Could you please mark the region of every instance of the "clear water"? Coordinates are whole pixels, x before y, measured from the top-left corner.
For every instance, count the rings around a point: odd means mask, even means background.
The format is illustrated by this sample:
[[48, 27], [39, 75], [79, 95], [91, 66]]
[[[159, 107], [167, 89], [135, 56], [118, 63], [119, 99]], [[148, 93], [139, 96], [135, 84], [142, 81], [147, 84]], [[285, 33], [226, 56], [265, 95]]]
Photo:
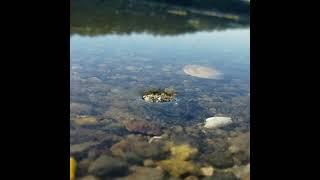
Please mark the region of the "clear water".
[[[103, 179], [149, 179], [148, 174], [156, 173], [154, 179], [168, 179], [174, 177], [178, 179], [183, 179], [189, 176], [195, 176], [199, 179], [229, 179], [246, 179], [247, 168], [250, 164], [249, 146], [247, 144], [250, 134], [250, 31], [248, 23], [208, 16], [190, 14], [181, 16], [168, 13], [167, 9], [172, 6], [167, 5], [159, 12], [146, 8], [141, 4], [134, 5], [127, 7], [129, 3], [120, 5], [111, 0], [105, 3], [98, 1], [87, 2], [82, 0], [71, 3], [71, 30], [70, 41], [71, 77], [70, 154], [77, 162], [76, 178], [91, 177]], [[198, 167], [211, 167], [215, 169], [213, 175], [209, 177], [191, 170], [176, 175], [167, 165], [163, 165], [163, 161], [173, 159], [172, 148], [187, 144], [190, 148], [197, 149], [196, 155], [189, 157], [186, 161]], [[177, 95], [177, 101], [168, 103], [147, 103], [141, 99], [143, 91], [152, 88], [169, 88], [173, 88]], [[223, 74], [221, 79], [206, 79], [188, 75], [182, 69], [189, 64], [213, 68]], [[227, 116], [232, 118], [233, 123], [224, 127], [212, 129], [204, 128], [205, 119], [214, 116]], [[135, 131], [129, 128], [127, 123], [135, 120], [146, 121], [161, 128], [161, 134], [153, 133], [145, 133], [144, 126]], [[108, 160], [122, 163], [118, 166], [113, 163], [99, 162], [103, 155], [113, 159]], [[197, 19], [197, 28], [182, 25], [191, 20]], [[178, 23], [166, 24], [159, 17], [167, 19], [171, 18]], [[152, 143], [147, 142], [156, 135], [163, 137]], [[148, 159], [153, 161], [153, 165], [148, 166], [143, 162]], [[199, 23], [206, 22], [206, 28], [199, 27]], [[93, 121], [85, 121], [83, 117], [93, 118]], [[159, 148], [168, 147], [158, 152], [153, 147]], [[145, 17], [142, 13], [153, 14], [153, 16]], [[177, 161], [177, 169], [186, 167], [180, 166]], [[120, 13], [122, 9], [126, 9], [125, 14]], [[129, 24], [126, 18], [132, 18]], [[126, 26], [127, 32], [121, 31]], [[157, 3], [152, 9], [157, 9]], [[150, 27], [144, 25], [149, 23]]]

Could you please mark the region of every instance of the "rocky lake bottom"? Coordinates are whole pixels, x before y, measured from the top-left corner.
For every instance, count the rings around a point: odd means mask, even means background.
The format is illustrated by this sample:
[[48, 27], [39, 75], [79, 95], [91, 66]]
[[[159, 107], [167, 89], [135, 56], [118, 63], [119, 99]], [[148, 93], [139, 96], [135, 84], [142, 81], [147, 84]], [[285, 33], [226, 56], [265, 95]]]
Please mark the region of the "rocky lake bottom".
[[[76, 177], [83, 179], [182, 179], [248, 179], [250, 170], [250, 96], [247, 84], [239, 80], [216, 80], [200, 78], [183, 73], [183, 67], [167, 64], [160, 67], [132, 62], [128, 65], [122, 61], [121, 66], [114, 63], [93, 64], [85, 68], [79, 63], [72, 64], [71, 76], [70, 131], [70, 156], [76, 160]], [[175, 88], [177, 101], [159, 103], [145, 102], [142, 97], [144, 90], [158, 86]], [[210, 117], [230, 117], [233, 122], [222, 126], [209, 128], [205, 126], [205, 120]]]

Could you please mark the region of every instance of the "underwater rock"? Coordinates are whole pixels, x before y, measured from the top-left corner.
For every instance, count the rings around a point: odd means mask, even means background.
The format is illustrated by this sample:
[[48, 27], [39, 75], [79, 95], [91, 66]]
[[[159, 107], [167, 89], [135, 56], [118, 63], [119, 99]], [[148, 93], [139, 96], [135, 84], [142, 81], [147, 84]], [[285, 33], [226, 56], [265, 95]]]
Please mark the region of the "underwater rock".
[[75, 178], [76, 166], [76, 162], [74, 158], [72, 157], [70, 157], [70, 180], [74, 180]]
[[88, 169], [88, 172], [92, 174], [94, 174], [98, 176], [104, 176], [108, 175], [111, 176], [127, 174], [126, 173], [128, 169], [128, 166], [126, 162], [120, 159], [111, 157], [106, 155], [101, 155], [101, 156], [91, 163]]
[[97, 136], [105, 135], [106, 133], [100, 130], [94, 129], [96, 130], [86, 128], [78, 127], [75, 129], [70, 129], [70, 144], [80, 144], [84, 142], [88, 142], [94, 140], [92, 139], [96, 139]]
[[169, 96], [164, 93], [160, 93], [162, 94], [147, 94], [142, 96], [143, 99], [147, 102], [166, 102], [175, 101], [175, 99], [173, 97]]
[[128, 120], [130, 121], [125, 121], [124, 124], [127, 130], [130, 132], [145, 134], [150, 135], [161, 135], [162, 133], [160, 127], [148, 121], [144, 120]]
[[89, 141], [91, 142], [86, 142], [79, 144], [70, 145], [70, 153], [73, 154], [78, 154], [83, 153], [87, 151], [92, 147], [98, 144], [97, 142]]
[[226, 170], [227, 171], [231, 172], [237, 177], [241, 180], [250, 180], [250, 162], [249, 164], [241, 166], [235, 166], [231, 168]]
[[87, 79], [88, 83], [100, 83], [103, 81], [97, 77], [91, 77]]
[[223, 127], [228, 125], [232, 123], [232, 121], [230, 117], [210, 117], [205, 120], [205, 124], [204, 127], [207, 128], [211, 129]]
[[239, 180], [232, 172], [228, 172], [219, 171], [215, 172], [213, 176], [204, 178], [203, 180]]
[[152, 167], [156, 165], [154, 161], [151, 159], [147, 159], [143, 161], [143, 165], [146, 167]]
[[197, 77], [201, 78], [212, 79], [219, 79], [221, 77], [221, 73], [215, 69], [202, 66], [196, 65], [187, 65], [185, 66], [184, 66], [183, 70], [186, 74]]
[[229, 168], [233, 166], [234, 164], [233, 158], [232, 158], [231, 154], [230, 154], [226, 152], [220, 152], [218, 151], [208, 155], [207, 158], [207, 159], [214, 167], [222, 169]]
[[118, 156], [129, 160], [135, 160], [131, 158], [133, 158], [142, 162], [143, 159], [150, 158], [154, 158], [156, 159], [164, 155], [166, 152], [163, 144], [159, 142], [155, 142], [151, 144], [148, 143], [146, 139], [139, 137], [129, 137], [126, 139], [122, 140], [119, 142], [113, 145], [110, 149], [113, 155]]
[[250, 152], [250, 132], [246, 132], [248, 133], [242, 133], [238, 135], [235, 137], [229, 139], [230, 144], [229, 151], [232, 153], [237, 153], [241, 151]]
[[77, 163], [77, 174], [79, 177], [83, 177], [87, 175], [88, 175], [88, 168], [90, 164], [94, 159], [90, 158], [87, 158], [83, 159]]
[[90, 113], [91, 109], [91, 107], [85, 104], [76, 103], [72, 102], [71, 104], [70, 102], [70, 114], [74, 114], [78, 115], [82, 114], [86, 114]]
[[130, 168], [130, 171], [133, 171], [133, 173], [126, 177], [121, 178], [117, 178], [117, 180], [163, 180], [164, 176], [164, 174], [163, 170], [156, 168], [142, 167], [134, 166]]
[[250, 162], [250, 132], [245, 132], [247, 133], [241, 133], [239, 134], [234, 137], [229, 138], [228, 140], [230, 144], [229, 149], [228, 147], [229, 152], [231, 152], [234, 158], [236, 164], [239, 165], [246, 164]]
[[89, 116], [78, 116], [74, 119], [73, 120], [75, 123], [76, 124], [81, 126], [86, 125], [93, 125], [97, 124], [97, 119], [95, 117]]
[[174, 126], [170, 129], [175, 133], [183, 133], [183, 131], [184, 131], [182, 126], [176, 125], [178, 126]]
[[204, 176], [212, 176], [214, 172], [214, 168], [210, 166], [211, 167], [204, 167], [200, 168], [201, 174]]
[[198, 180], [198, 177], [194, 176], [189, 176], [184, 179], [185, 180]]
[[163, 90], [161, 89], [154, 89], [146, 91], [144, 93], [142, 97], [146, 102], [158, 102], [156, 103], [163, 102], [168, 102], [175, 101], [175, 97], [176, 95], [174, 89], [170, 88], [167, 88]]
[[80, 180], [98, 180], [100, 179], [92, 175], [90, 175], [80, 178]]
[[211, 150], [212, 153], [212, 150], [227, 151], [228, 145], [227, 140], [224, 139], [226, 138], [215, 138], [213, 139], [209, 139], [207, 143], [208, 148], [209, 152]]
[[112, 120], [106, 119], [99, 122], [99, 124], [103, 125], [103, 128], [102, 129], [106, 132], [113, 134], [119, 135], [120, 136], [124, 136], [128, 134], [128, 131], [127, 130], [123, 124], [115, 120]]

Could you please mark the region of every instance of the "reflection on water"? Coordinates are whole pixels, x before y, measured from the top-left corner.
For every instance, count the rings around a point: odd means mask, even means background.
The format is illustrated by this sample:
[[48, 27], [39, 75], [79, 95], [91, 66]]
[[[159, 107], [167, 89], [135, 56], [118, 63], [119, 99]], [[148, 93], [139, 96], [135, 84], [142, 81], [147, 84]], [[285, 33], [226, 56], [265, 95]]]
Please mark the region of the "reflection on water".
[[75, 1], [71, 1], [71, 34], [77, 33], [77, 34], [94, 36], [95, 35], [110, 34], [114, 33], [119, 34], [129, 34], [133, 32], [145, 32], [157, 35], [175, 35], [189, 32], [217, 30], [224, 30], [228, 28], [243, 27], [248, 26], [249, 20], [248, 16], [234, 12], [224, 12], [208, 9], [200, 9], [188, 6], [180, 6], [156, 3], [153, 1], [144, 1], [110, 0], [106, 1], [90, 0], [77, 0]]
[[[112, 0], [72, 0], [71, 5], [71, 30], [70, 43], [71, 55], [70, 150], [70, 155], [77, 161], [76, 179], [168, 179], [173, 177], [179, 179], [249, 179], [250, 161], [250, 110], [249, 47], [250, 36], [248, 11], [246, 14], [239, 1], [228, 1], [237, 5], [233, 6], [223, 5], [210, 9], [204, 9], [202, 4], [183, 4], [179, 1], [169, 4], [164, 1]], [[176, 101], [161, 103], [146, 102], [142, 99], [143, 91], [154, 88], [170, 88], [176, 91]], [[233, 122], [215, 127], [211, 122], [210, 128], [205, 128], [205, 119], [215, 116], [230, 117]], [[212, 78], [212, 73], [219, 72], [219, 78]]]

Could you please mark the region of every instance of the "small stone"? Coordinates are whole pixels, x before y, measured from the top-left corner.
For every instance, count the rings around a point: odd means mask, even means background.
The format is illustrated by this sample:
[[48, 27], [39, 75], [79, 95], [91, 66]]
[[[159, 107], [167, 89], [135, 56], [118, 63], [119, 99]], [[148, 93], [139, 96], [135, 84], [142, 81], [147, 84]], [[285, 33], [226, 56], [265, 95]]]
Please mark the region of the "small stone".
[[222, 169], [233, 167], [234, 163], [234, 161], [231, 155], [231, 154], [223, 152], [215, 152], [207, 157], [208, 161], [215, 167]]
[[144, 160], [143, 164], [145, 165], [143, 166], [150, 167], [155, 166], [155, 162], [151, 159], [146, 159], [147, 160]]
[[212, 177], [212, 179], [217, 180], [240, 180], [231, 172], [224, 172], [220, 171], [215, 173], [214, 174]]
[[173, 89], [172, 90], [168, 89], [163, 90], [159, 89], [155, 90], [150, 90], [143, 93], [145, 94], [141, 97], [147, 102], [168, 102], [175, 101], [175, 93]]
[[220, 79], [222, 74], [223, 73], [221, 73], [215, 69], [197, 65], [186, 65], [183, 69], [184, 73], [188, 74], [188, 75], [200, 78], [213, 79]]
[[97, 123], [97, 119], [95, 117], [89, 116], [79, 116], [75, 118], [74, 121], [76, 124], [81, 126], [84, 125], [95, 125]]
[[232, 153], [237, 153], [241, 151], [248, 152], [250, 151], [250, 134], [249, 132], [247, 133], [240, 134], [230, 139], [229, 141], [231, 145], [230, 144], [229, 151]]
[[183, 127], [179, 126], [175, 126], [171, 129], [176, 133], [182, 133], [183, 131]]
[[129, 169], [134, 172], [129, 175], [129, 176], [121, 178], [117, 178], [116, 180], [163, 180], [164, 178], [164, 174], [163, 170], [154, 168], [144, 167], [142, 167], [134, 166]]
[[211, 167], [202, 167], [200, 170], [202, 175], [207, 176], [212, 176], [214, 172], [214, 168], [210, 166]]
[[96, 142], [84, 142], [84, 143], [72, 145], [70, 145], [70, 152], [71, 154], [75, 154], [85, 152], [91, 148], [91, 147], [96, 145], [98, 143]]
[[124, 124], [127, 130], [130, 132], [145, 134], [150, 135], [161, 135], [162, 133], [162, 132], [159, 126], [157, 126], [157, 125], [145, 120], [132, 120], [128, 121], [125, 121]]
[[98, 180], [100, 179], [92, 175], [90, 175], [80, 178], [80, 180]]
[[91, 163], [88, 169], [88, 172], [95, 175], [100, 176], [111, 175], [109, 176], [117, 175], [121, 175], [126, 173], [128, 168], [128, 166], [126, 162], [120, 159], [111, 157], [106, 155], [101, 155], [101, 156]]
[[211, 129], [223, 127], [228, 125], [232, 123], [232, 121], [230, 117], [210, 117], [205, 120], [205, 126], [203, 127]]
[[198, 177], [194, 176], [189, 176], [184, 179], [185, 180], [198, 180]]

